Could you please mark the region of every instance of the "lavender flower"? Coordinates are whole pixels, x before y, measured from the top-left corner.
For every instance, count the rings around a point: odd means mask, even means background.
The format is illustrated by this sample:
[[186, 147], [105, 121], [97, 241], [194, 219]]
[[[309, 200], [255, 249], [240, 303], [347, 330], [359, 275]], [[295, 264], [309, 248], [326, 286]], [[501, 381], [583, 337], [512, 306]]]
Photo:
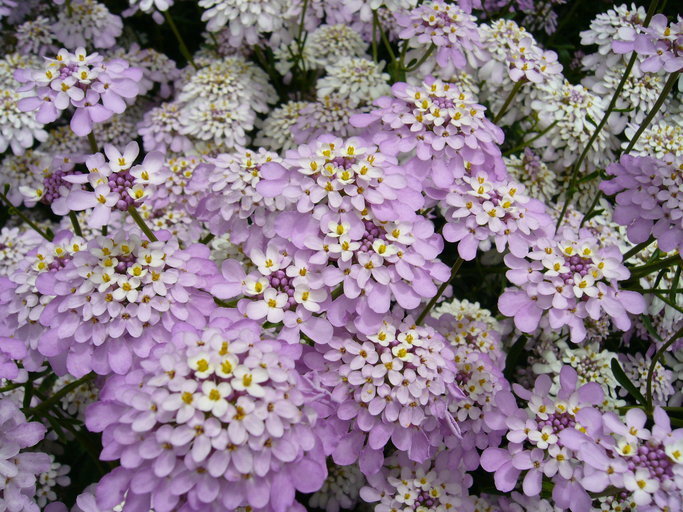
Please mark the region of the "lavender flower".
[[10, 398], [0, 398], [0, 465], [3, 469], [0, 473], [0, 504], [5, 510], [21, 512], [38, 512], [40, 509], [34, 498], [37, 480], [37, 475], [50, 469], [50, 457], [44, 453], [24, 450], [35, 445], [44, 438], [46, 429], [40, 422], [27, 422], [24, 415]]
[[472, 51], [475, 46], [480, 46], [479, 33], [476, 18], [459, 7], [441, 0], [435, 0], [424, 3], [407, 13], [398, 13], [395, 20], [402, 29], [398, 34], [401, 39], [410, 40], [410, 45], [424, 50], [426, 45], [433, 44], [437, 47], [436, 60], [439, 66], [446, 67], [449, 63], [458, 68], [464, 68], [467, 64], [466, 56], [463, 50]]
[[505, 275], [517, 288], [508, 288], [499, 299], [498, 306], [503, 315], [514, 317], [516, 327], [523, 332], [532, 333], [539, 325], [542, 317], [547, 310], [547, 320], [551, 328], [569, 327], [572, 342], [582, 342], [586, 335], [585, 319], [599, 320], [603, 314], [607, 315], [619, 330], [628, 330], [631, 326], [630, 314], [641, 314], [645, 308], [644, 298], [638, 293], [619, 289], [617, 282], [628, 278], [629, 273], [622, 263], [620, 250], [613, 246], [602, 247], [585, 231], [576, 233], [565, 227], [552, 239], [538, 239], [531, 244], [523, 258], [511, 254], [505, 255], [505, 263], [509, 269]]
[[680, 214], [681, 206], [680, 192], [683, 182], [678, 160], [670, 157], [663, 160], [646, 157], [636, 157], [623, 154], [619, 161], [607, 166], [607, 173], [615, 177], [611, 180], [603, 182], [600, 187], [603, 192], [610, 195], [616, 194], [616, 205], [613, 216], [615, 222], [626, 227], [629, 240], [634, 244], [644, 242], [652, 235], [657, 239], [659, 248], [664, 251], [679, 250], [683, 249], [683, 218]]
[[[327, 475], [325, 460], [316, 433], [312, 430], [316, 417], [307, 401], [306, 385], [293, 366], [301, 349], [264, 338], [258, 323], [241, 319], [235, 310], [222, 310], [215, 314], [206, 328], [198, 329], [183, 323], [177, 324], [172, 338], [166, 345], [156, 347], [135, 371], [108, 381], [98, 402], [87, 410], [87, 425], [91, 430], [103, 432], [103, 460], [121, 460], [122, 466], [103, 478], [98, 485], [97, 499], [99, 507], [113, 507], [122, 501], [138, 503], [158, 511], [178, 507], [188, 510], [234, 510], [244, 506], [282, 512], [294, 504], [295, 491], [312, 492], [321, 487]], [[139, 486], [141, 480], [152, 484]]]
[[40, 70], [21, 69], [16, 72], [16, 79], [24, 84], [18, 91], [30, 91], [33, 95], [20, 100], [18, 104], [21, 111], [37, 111], [36, 120], [44, 124], [55, 121], [59, 116], [61, 111], [71, 106], [76, 108], [69, 124], [76, 135], [83, 136], [91, 133], [94, 124], [109, 120], [115, 113], [122, 113], [127, 107], [126, 101], [135, 97], [138, 93], [138, 82], [141, 77], [141, 70], [129, 67], [128, 63], [119, 59], [107, 61], [97, 53], [87, 54], [83, 48], [78, 48], [74, 54], [65, 49], [60, 50], [55, 58], [46, 58], [44, 68]]

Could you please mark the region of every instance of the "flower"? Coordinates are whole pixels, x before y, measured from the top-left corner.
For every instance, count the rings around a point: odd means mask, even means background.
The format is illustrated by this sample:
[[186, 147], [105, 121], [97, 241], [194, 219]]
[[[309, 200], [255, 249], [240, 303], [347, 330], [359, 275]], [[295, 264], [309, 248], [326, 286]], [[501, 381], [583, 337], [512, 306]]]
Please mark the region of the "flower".
[[76, 135], [83, 136], [91, 133], [94, 124], [108, 120], [115, 114], [121, 114], [127, 107], [126, 100], [134, 98], [138, 93], [138, 85], [141, 75], [141, 70], [130, 67], [126, 61], [119, 59], [105, 61], [98, 53], [87, 54], [83, 48], [78, 48], [74, 54], [63, 48], [54, 58], [45, 58], [43, 69], [22, 69], [17, 71], [16, 79], [23, 84], [18, 91], [33, 93], [18, 102], [19, 109], [26, 112], [37, 110], [36, 121], [45, 124], [55, 121], [59, 116], [61, 111], [71, 106], [76, 108], [71, 120], [70, 125]]
[[145, 115], [143, 119], [138, 125], [138, 133], [143, 137], [143, 146], [146, 152], [158, 151], [162, 153], [170, 152], [177, 153], [183, 153], [192, 149], [192, 143], [186, 136], [181, 133], [183, 129], [179, 119], [181, 107], [178, 103], [170, 102], [161, 105], [148, 111]]
[[[305, 392], [305, 384], [295, 369], [297, 349], [264, 336], [257, 322], [241, 319], [234, 310], [222, 310], [214, 315], [207, 327], [198, 329], [183, 323], [177, 324], [171, 341], [155, 348], [137, 370], [106, 384], [99, 401], [88, 408], [86, 423], [91, 430], [103, 432], [103, 460], [120, 460], [122, 466], [103, 478], [98, 485], [98, 506], [111, 507], [125, 500], [143, 500], [155, 509], [180, 506], [188, 510], [205, 510], [218, 499], [222, 508], [233, 510], [246, 506], [284, 510], [293, 505], [295, 490], [307, 493], [320, 489], [327, 475], [325, 460], [313, 428], [316, 418]], [[141, 488], [134, 482], [143, 477], [154, 484]], [[123, 441], [119, 434], [124, 431], [135, 441]], [[163, 484], [170, 478], [176, 483], [173, 487]], [[260, 392], [254, 392], [257, 381]]]
[[216, 268], [208, 259], [208, 248], [200, 244], [189, 245], [188, 249], [180, 250], [178, 240], [158, 233], [162, 240], [154, 242], [142, 241], [138, 237], [119, 231], [111, 238], [99, 236], [92, 239], [58, 271], [44, 274], [45, 279], [36, 283], [41, 294], [56, 296], [40, 314], [40, 321], [47, 329], [38, 343], [38, 350], [47, 357], [52, 358], [59, 356], [65, 358], [67, 369], [76, 379], [91, 371], [104, 375], [111, 373], [126, 374], [130, 369], [136, 357], [146, 358], [155, 344], [167, 342], [173, 321], [190, 320], [200, 327], [210, 310], [211, 300], [199, 292]]
[[153, 90], [157, 83], [159, 86], [158, 93], [162, 98], [166, 98], [170, 96], [174, 86], [174, 82], [181, 77], [181, 73], [176, 66], [176, 63], [166, 55], [157, 51], [152, 48], [141, 49], [138, 44], [134, 43], [127, 50], [123, 48], [117, 47], [110, 55], [125, 60], [135, 67], [142, 69], [142, 78], [138, 84], [139, 88], [139, 94], [145, 94]]
[[306, 102], [294, 101], [290, 101], [282, 105], [273, 109], [263, 121], [257, 124], [259, 130], [254, 140], [254, 144], [261, 146], [272, 151], [285, 151], [291, 149], [296, 145], [292, 131], [302, 113], [302, 110], [309, 104]]
[[42, 237], [35, 231], [24, 226], [16, 227], [6, 225], [0, 229], [0, 275], [6, 276], [11, 274], [18, 265], [23, 262], [26, 257], [28, 252], [43, 242]]
[[33, 54], [42, 56], [49, 52], [54, 51], [53, 44], [54, 33], [50, 19], [44, 16], [37, 16], [35, 19], [26, 21], [16, 27], [17, 49], [20, 53], [27, 54]]
[[622, 4], [597, 15], [591, 22], [589, 29], [580, 33], [581, 39], [581, 44], [586, 46], [597, 45], [597, 52], [584, 57], [583, 66], [591, 70], [608, 69], [624, 58], [612, 51], [613, 42], [622, 41], [641, 30], [646, 17], [646, 9], [641, 6]]
[[561, 76], [562, 67], [555, 52], [541, 49], [531, 34], [511, 20], [498, 20], [488, 25], [480, 26], [481, 36], [481, 45], [485, 53], [475, 50], [475, 54], [480, 54], [479, 60], [485, 62], [479, 70], [479, 76], [494, 83], [501, 83], [505, 75], [513, 82], [528, 81], [540, 84], [551, 84]]
[[587, 451], [580, 451], [582, 447], [595, 446], [596, 437], [601, 433], [601, 417], [595, 406], [602, 401], [603, 395], [599, 384], [589, 383], [578, 387], [576, 371], [568, 367], [563, 367], [560, 377], [560, 388], [556, 395], [550, 394], [551, 380], [546, 374], [536, 378], [533, 390], [529, 391], [516, 384], [513, 388], [516, 394], [525, 402], [524, 408], [518, 408], [514, 398], [508, 391], [499, 391], [495, 397], [496, 409], [487, 413], [485, 420], [490, 428], [508, 431], [505, 435], [509, 443], [506, 448], [487, 447], [482, 454], [481, 465], [486, 471], [493, 472], [496, 488], [505, 493], [510, 492], [515, 486], [521, 474], [525, 472], [522, 485], [524, 495], [537, 496], [541, 491], [541, 482], [545, 476], [554, 482], [553, 499], [561, 509], [572, 507], [571, 511], [590, 511], [592, 501], [581, 482]]
[[43, 274], [56, 272], [65, 266], [75, 253], [85, 247], [85, 241], [68, 231], [58, 231], [53, 242], [40, 241], [8, 275], [1, 288], [0, 303], [3, 318], [12, 337], [22, 341], [27, 349], [27, 354], [22, 361], [24, 368], [30, 371], [36, 371], [43, 366], [44, 358], [37, 350], [39, 341], [45, 330], [38, 321], [45, 308], [54, 298], [51, 294], [43, 294], [37, 290], [37, 283]]
[[[265, 164], [281, 162], [280, 157], [276, 154], [262, 149], [256, 152], [239, 147], [234, 153], [223, 153], [213, 158], [207, 158], [207, 165], [200, 166], [193, 175], [188, 188], [193, 191], [202, 192], [202, 197], [197, 207], [197, 218], [206, 222], [213, 233], [230, 232], [232, 242], [240, 243], [246, 240], [252, 233], [254, 224], [266, 230], [268, 226], [269, 213], [283, 210], [289, 201], [284, 197], [265, 197], [257, 190], [261, 179], [261, 169]], [[272, 232], [272, 226], [265, 233]]]
[[257, 43], [260, 33], [276, 32], [281, 27], [286, 16], [290, 14], [290, 5], [282, 0], [271, 1], [263, 0], [248, 2], [241, 0], [199, 0], [199, 6], [206, 10], [202, 15], [202, 21], [207, 21], [207, 30], [214, 33], [228, 24], [232, 36], [230, 41], [233, 46], [238, 47], [244, 44], [252, 45]]
[[97, 48], [110, 48], [115, 45], [117, 38], [122, 34], [123, 24], [121, 18], [111, 13], [106, 6], [94, 0], [75, 0], [66, 8], [61, 8], [56, 21], [51, 27], [54, 37], [67, 48], [76, 48], [90, 46]]
[[[621, 363], [624, 370], [630, 381], [644, 394], [647, 392], [647, 385], [650, 365], [652, 361], [650, 357], [645, 357], [639, 353], [635, 355], [626, 354], [621, 357]], [[669, 398], [673, 396], [674, 392], [674, 377], [673, 372], [658, 362], [655, 366], [654, 372], [652, 378], [652, 391], [653, 403], [657, 405], [666, 405]]]
[[[147, 195], [150, 185], [162, 183], [166, 175], [163, 166], [163, 155], [157, 152], [149, 153], [140, 165], [133, 166], [139, 152], [139, 148], [136, 142], [130, 142], [122, 153], [109, 143], [104, 146], [107, 161], [102, 153], [97, 153], [87, 158], [85, 163], [89, 171], [89, 174], [73, 173], [64, 177], [58, 176], [60, 187], [67, 183], [75, 184], [68, 192], [59, 188], [59, 194], [64, 201], [52, 206], [55, 211], [63, 214], [69, 211], [76, 211], [94, 208], [87, 224], [92, 228], [97, 228], [108, 224], [113, 210], [127, 211], [130, 207], [139, 206], [141, 201]], [[90, 184], [92, 191], [82, 190], [79, 185]]]
[[330, 25], [322, 24], [310, 33], [304, 45], [304, 63], [309, 67], [325, 68], [336, 63], [340, 57], [362, 57], [368, 45], [357, 31], [345, 24], [338, 24]]
[[2, 449], [0, 453], [0, 461], [3, 469], [0, 475], [0, 502], [9, 510], [21, 512], [39, 512], [39, 507], [35, 500], [35, 494], [38, 475], [50, 469], [50, 457], [45, 453], [24, 450], [36, 445], [45, 435], [46, 429], [40, 422], [27, 422], [24, 415], [10, 398], [0, 398], [0, 445]]
[[[79, 386], [65, 394], [60, 401], [62, 409], [71, 415], [83, 420], [86, 408], [92, 403], [96, 401], [99, 394], [99, 390], [93, 381], [86, 381]], [[67, 374], [58, 378], [54, 384], [53, 389], [57, 391], [71, 384], [77, 380], [72, 376]]]
[[625, 154], [618, 161], [609, 165], [605, 171], [615, 178], [601, 183], [600, 189], [608, 195], [616, 195], [616, 204], [613, 215], [614, 222], [627, 227], [628, 240], [634, 244], [643, 242], [653, 235], [657, 240], [660, 250], [667, 252], [675, 249], [680, 251], [683, 247], [683, 219], [680, 215], [681, 206], [680, 191], [683, 186], [683, 164], [676, 159], [668, 158], [662, 160], [649, 157], [632, 156]]
[[458, 68], [464, 68], [467, 62], [464, 50], [471, 51], [474, 47], [480, 45], [479, 32], [475, 17], [456, 5], [448, 4], [442, 0], [433, 0], [422, 4], [407, 13], [398, 13], [395, 20], [402, 29], [399, 33], [399, 38], [410, 41], [410, 45], [425, 51], [425, 45], [433, 44], [437, 47], [436, 60], [439, 66], [446, 67], [449, 63]]
[[596, 468], [595, 472], [589, 476], [593, 483], [593, 490], [599, 492], [609, 484], [626, 490], [632, 501], [641, 509], [647, 511], [662, 510], [675, 505], [680, 497], [679, 489], [683, 478], [683, 461], [681, 448], [683, 444], [683, 429], [671, 430], [670, 421], [666, 413], [657, 406], [653, 412], [654, 424], [650, 429], [646, 428], [646, 415], [641, 409], [628, 410], [623, 420], [613, 413], [606, 413], [603, 420], [606, 432], [611, 433], [611, 442], [601, 456], [611, 462], [611, 467], [619, 467], [618, 475], [621, 479], [608, 478], [607, 468]]
[[390, 92], [390, 88], [387, 82], [390, 76], [383, 72], [383, 63], [376, 63], [368, 59], [360, 57], [343, 57], [325, 68], [326, 76], [318, 80], [316, 84], [317, 95], [319, 100], [332, 96], [350, 100], [360, 105], [369, 105], [377, 98]]
[[297, 118], [291, 129], [296, 144], [306, 144], [325, 134], [333, 134], [340, 137], [356, 136], [359, 131], [350, 121], [354, 115], [368, 110], [368, 107], [359, 107], [358, 103], [350, 98], [346, 99], [336, 95], [331, 95], [314, 102], [308, 102], [299, 110]]
[[[642, 134], [636, 142], [630, 153], [633, 156], [649, 156], [659, 159], [664, 159], [671, 155], [678, 158], [683, 157], [683, 127], [677, 116], [662, 116], [661, 118], [653, 122], [644, 130]], [[632, 123], [630, 123], [625, 130], [626, 137], [631, 140], [639, 127]], [[629, 142], [625, 142], [621, 145], [624, 149], [628, 146]]]
[[441, 452], [435, 459], [421, 464], [411, 461], [401, 452], [388, 459], [380, 473], [368, 477], [368, 485], [361, 489], [361, 497], [367, 502], [380, 502], [375, 507], [376, 512], [395, 510], [437, 511], [458, 510], [467, 504], [467, 488], [472, 482], [471, 477], [464, 474], [462, 465], [449, 460], [448, 452]]
[[380, 472], [384, 458], [382, 449], [390, 439], [399, 452], [405, 452], [410, 460], [421, 463], [433, 456], [443, 440], [446, 432], [457, 431], [455, 421], [446, 408], [451, 399], [463, 396], [454, 384], [454, 372], [451, 352], [444, 339], [430, 327], [415, 326], [413, 318], [396, 312], [385, 316], [380, 322], [372, 322], [365, 328], [366, 334], [358, 332], [353, 335], [340, 331], [325, 343], [317, 343], [304, 358], [307, 365], [316, 372], [321, 385], [328, 389], [335, 403], [328, 413], [329, 428], [338, 433], [330, 442], [334, 448], [332, 456], [336, 464], [346, 465], [358, 461], [361, 472], [367, 476]]
[[617, 400], [617, 389], [618, 384], [611, 369], [611, 361], [617, 355], [609, 350], [602, 349], [599, 343], [595, 342], [587, 343], [580, 346], [571, 346], [563, 340], [557, 342], [556, 350], [544, 350], [542, 360], [533, 364], [533, 371], [537, 374], [550, 374], [553, 378], [553, 387], [559, 387], [559, 377], [563, 366], [570, 366], [577, 372], [578, 383], [582, 385], [591, 382], [596, 382], [602, 386], [606, 401], [602, 404], [603, 408], [614, 409], [620, 401]]
[[165, 11], [169, 9], [173, 4], [173, 0], [129, 0], [130, 5], [133, 7], [138, 8], [144, 12], [148, 13], [156, 11]]
[[358, 502], [360, 490], [364, 482], [364, 478], [357, 465], [339, 466], [328, 461], [328, 476], [320, 490], [311, 495], [308, 502], [309, 506], [318, 509], [322, 509], [328, 512], [338, 512], [342, 509], [347, 510], [352, 510]]
[[677, 22], [669, 25], [666, 15], [660, 13], [653, 16], [648, 27], [644, 27], [639, 30], [621, 31], [624, 36], [624, 41], [614, 41], [613, 50], [618, 54], [629, 53], [634, 50], [642, 60], [640, 67], [644, 72], [658, 72], [663, 69], [668, 73], [680, 72], [683, 68], [683, 54], [681, 50], [683, 46], [683, 18], [678, 14]]
[[[558, 173], [563, 173], [574, 163], [577, 154], [585, 147], [595, 131], [595, 123], [603, 118], [607, 102], [605, 97], [597, 96], [581, 85], [574, 85], [566, 81], [540, 86], [537, 98], [531, 101], [531, 108], [538, 113], [540, 122], [536, 131], [546, 133], [534, 141], [531, 147], [542, 148], [541, 158]], [[608, 124], [612, 129], [602, 130], [593, 144], [579, 171], [583, 174], [588, 174], [602, 166], [606, 166], [611, 160], [618, 143], [613, 129], [615, 121], [612, 117]]]
[[351, 121], [353, 125], [366, 128], [372, 135], [372, 139], [386, 154], [393, 155], [415, 151], [416, 158], [412, 160], [415, 173], [433, 182], [436, 188], [445, 188], [469, 169], [475, 172], [480, 169], [493, 176], [504, 177], [505, 171], [498, 144], [502, 143], [502, 131], [485, 118], [483, 106], [477, 104], [471, 96], [459, 90], [456, 85], [428, 78], [422, 85], [414, 86], [399, 82], [392, 86], [392, 97], [383, 97], [375, 102], [378, 108], [368, 114], [354, 116]]
[[57, 500], [57, 495], [54, 490], [55, 486], [65, 487], [69, 485], [71, 481], [67, 475], [71, 468], [56, 461], [54, 455], [49, 454], [50, 462], [49, 469], [39, 474], [37, 479], [36, 500], [38, 506], [42, 508], [49, 503]]
[[525, 186], [525, 188], [530, 197], [544, 201], [549, 201], [557, 195], [558, 189], [557, 175], [549, 169], [547, 165], [534, 151], [527, 147], [521, 154], [504, 157], [505, 164], [511, 177]]
[[416, 213], [424, 205], [418, 182], [397, 165], [395, 158], [387, 155], [376, 146], [358, 138], [342, 139], [330, 136], [322, 136], [314, 142], [287, 154], [285, 165], [269, 164], [262, 169], [263, 180], [257, 185], [257, 190], [266, 197], [281, 195], [296, 202], [296, 210], [280, 213], [275, 223], [276, 233], [300, 250], [314, 251], [311, 261], [327, 267], [324, 272], [324, 284], [332, 288], [340, 286], [342, 293], [335, 301], [331, 321], [341, 326], [346, 322], [345, 317], [354, 310], [360, 315], [367, 307], [379, 314], [387, 313], [393, 297], [403, 307], [410, 309], [417, 307], [421, 300], [433, 296], [436, 290], [433, 281], [446, 281], [448, 273], [447, 267], [435, 258], [441, 250], [441, 238], [433, 232], [433, 224]]
[[450, 242], [458, 242], [458, 254], [465, 260], [473, 260], [479, 246], [488, 247], [493, 238], [497, 251], [502, 253], [509, 244], [511, 254], [522, 255], [526, 251], [529, 244], [544, 233], [547, 225], [551, 222], [542, 203], [525, 195], [523, 186], [514, 182], [506, 181], [497, 182], [489, 180], [486, 172], [480, 171], [474, 175], [461, 177], [449, 188], [445, 199], [440, 203], [446, 223], [443, 229], [444, 238]]
[[619, 330], [628, 330], [632, 324], [628, 314], [639, 314], [644, 311], [645, 302], [640, 293], [619, 289], [617, 282], [628, 278], [629, 272], [622, 263], [621, 251], [613, 246], [600, 247], [595, 239], [585, 229], [577, 233], [568, 228], [559, 231], [553, 239], [539, 239], [532, 242], [525, 257], [518, 257], [512, 253], [505, 256], [504, 261], [509, 269], [505, 275], [517, 287], [509, 288], [499, 297], [498, 306], [501, 313], [514, 318], [515, 326], [523, 332], [532, 332], [538, 327], [544, 312], [548, 312], [547, 320], [552, 330], [568, 326], [572, 343], [582, 342], [586, 335], [585, 319], [599, 320], [603, 314], [608, 316]]
[[180, 120], [181, 127], [180, 134], [189, 135], [197, 140], [211, 141], [224, 150], [232, 150], [239, 146], [245, 146], [248, 142], [246, 133], [253, 128], [253, 114], [246, 106], [242, 106], [228, 99], [222, 99], [214, 102], [204, 101], [194, 101], [191, 108], [183, 108]]
[[16, 82], [8, 85], [0, 83], [0, 153], [5, 152], [9, 147], [15, 155], [21, 155], [37, 141], [42, 142], [47, 139], [47, 133], [43, 128], [43, 123], [38, 121], [30, 114], [26, 113], [19, 108], [18, 103], [28, 96], [28, 93], [16, 92], [12, 89], [16, 86]]

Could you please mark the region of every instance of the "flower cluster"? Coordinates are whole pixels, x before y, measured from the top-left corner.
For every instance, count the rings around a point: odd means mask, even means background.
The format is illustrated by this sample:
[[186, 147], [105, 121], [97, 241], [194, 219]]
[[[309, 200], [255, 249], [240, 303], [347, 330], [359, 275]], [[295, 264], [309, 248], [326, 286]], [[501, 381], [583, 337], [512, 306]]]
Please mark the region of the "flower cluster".
[[656, 72], [663, 70], [670, 73], [682, 71], [683, 67], [683, 18], [679, 15], [676, 23], [669, 24], [666, 16], [662, 14], [657, 14], [652, 19], [648, 27], [639, 27], [640, 30], [621, 31], [624, 41], [615, 41], [612, 48], [617, 54], [629, 53], [634, 51], [642, 58], [641, 69], [647, 72]]
[[0, 461], [2, 468], [0, 475], [0, 502], [6, 510], [25, 512], [38, 512], [40, 509], [33, 499], [39, 474], [48, 471], [50, 467], [50, 458], [46, 453], [26, 451], [42, 440], [46, 431], [45, 427], [38, 422], [27, 422], [25, 417], [16, 405], [9, 398], [1, 398], [0, 403], [0, 439], [2, 446], [0, 453]]
[[135, 357], [147, 357], [155, 343], [165, 343], [172, 326], [166, 319], [172, 317], [179, 321], [187, 320], [197, 325], [203, 325], [205, 316], [202, 309], [203, 298], [199, 290], [212, 272], [206, 247], [194, 245], [186, 250], [180, 250], [176, 239], [150, 242], [120, 231], [114, 238], [99, 236], [89, 241], [87, 245], [70, 258], [60, 262], [61, 266], [57, 271], [44, 273], [45, 278], [35, 281], [39, 292], [54, 297], [40, 314], [40, 322], [49, 328], [38, 341], [38, 350], [48, 358], [65, 359], [66, 368], [73, 376], [80, 377], [91, 371], [104, 375], [109, 373], [126, 374], [130, 369]]
[[0, 0], [0, 321], [0, 512], [338, 512], [356, 510], [372, 512], [681, 512], [683, 498], [683, 407], [683, 105], [680, 83], [683, 20], [671, 1], [642, 6], [559, 0], [135, 0], [108, 2], [101, 0]]
[[410, 40], [412, 46], [422, 47], [427, 44], [434, 44], [437, 48], [436, 59], [438, 64], [445, 67], [450, 64], [457, 68], [464, 68], [467, 63], [466, 56], [462, 49], [471, 51], [480, 44], [479, 37], [479, 30], [476, 24], [476, 18], [456, 5], [449, 4], [442, 0], [435, 0], [422, 4], [406, 14], [398, 13], [396, 22], [403, 28], [398, 35], [401, 39]]
[[54, 58], [45, 58], [43, 69], [21, 70], [16, 75], [17, 80], [23, 84], [18, 91], [30, 91], [32, 95], [21, 99], [18, 104], [21, 111], [37, 111], [36, 120], [44, 124], [55, 121], [63, 110], [73, 106], [75, 110], [70, 123], [71, 128], [77, 135], [84, 136], [92, 132], [93, 125], [110, 119], [113, 115], [123, 113], [127, 106], [126, 101], [136, 97], [139, 91], [137, 87], [142, 75], [140, 69], [130, 67], [126, 61], [119, 59], [105, 61], [104, 57], [96, 53], [88, 53], [81, 47], [73, 53], [65, 49], [60, 50]]
[[683, 250], [683, 218], [680, 214], [683, 188], [683, 164], [676, 159], [663, 160], [647, 157], [623, 155], [619, 161], [608, 166], [607, 173], [615, 178], [601, 184], [601, 189], [607, 194], [616, 195], [616, 207], [614, 213], [614, 221], [626, 227], [629, 240], [635, 244], [644, 242], [652, 236], [656, 239], [662, 251]]
[[424, 462], [436, 451], [446, 435], [457, 435], [459, 428], [447, 408], [448, 401], [463, 395], [454, 383], [455, 375], [451, 353], [444, 339], [434, 329], [415, 325], [412, 317], [402, 317], [395, 313], [383, 318], [377, 326], [367, 326], [367, 334], [359, 332], [352, 338], [345, 335], [332, 337], [327, 343], [316, 345], [315, 349], [305, 355], [305, 362], [317, 375], [320, 385], [329, 388], [335, 407], [328, 409], [330, 428], [342, 434], [336, 439], [328, 439], [327, 443], [333, 443], [332, 459], [338, 464], [348, 465], [357, 461], [362, 472], [367, 475], [378, 473], [384, 461], [383, 448], [389, 440], [412, 461]]
[[[259, 324], [233, 316], [217, 314], [205, 328], [198, 329], [188, 324], [177, 324], [172, 340], [155, 348], [136, 371], [109, 381], [101, 393], [100, 401], [88, 409], [86, 423], [92, 430], [103, 432], [103, 459], [120, 460], [122, 465], [98, 484], [98, 504], [103, 508], [112, 507], [123, 501], [139, 503], [156, 510], [171, 510], [176, 507], [192, 510], [233, 510], [244, 506], [260, 509], [269, 505], [275, 510], [285, 510], [293, 504], [295, 491], [308, 492], [320, 488], [327, 473], [317, 437], [310, 427], [316, 419], [294, 366], [298, 350], [276, 340], [264, 339]], [[152, 486], [138, 486], [135, 481], [152, 481]]]
[[450, 242], [458, 242], [458, 253], [464, 260], [473, 260], [480, 246], [488, 248], [493, 240], [497, 251], [503, 253], [508, 246], [513, 255], [524, 256], [530, 243], [539, 237], [550, 219], [545, 212], [545, 205], [525, 195], [523, 185], [506, 181], [499, 182], [491, 181], [486, 173], [480, 171], [470, 176], [464, 176], [457, 181], [441, 204], [446, 224], [443, 229], [444, 238]]
[[457, 85], [437, 80], [427, 80], [419, 86], [411, 86], [405, 83], [397, 83], [392, 87], [393, 97], [385, 97], [375, 102], [379, 108], [367, 114], [355, 116], [352, 122], [358, 126], [365, 126], [383, 152], [392, 155], [414, 152], [416, 156], [411, 166], [414, 173], [438, 187], [447, 187], [456, 178], [463, 176], [467, 170], [474, 172], [480, 170], [498, 178], [504, 177], [505, 170], [498, 146], [503, 140], [502, 130], [485, 118], [485, 108], [477, 103], [472, 96], [459, 90]]
[[523, 332], [534, 332], [543, 318], [553, 330], [567, 325], [571, 333], [571, 340], [577, 343], [583, 341], [586, 336], [585, 318], [599, 320], [602, 315], [607, 315], [619, 330], [628, 330], [631, 326], [630, 314], [641, 314], [646, 306], [641, 295], [635, 292], [619, 289], [616, 283], [629, 278], [629, 270], [623, 265], [621, 254], [615, 246], [602, 247], [588, 232], [576, 232], [566, 227], [553, 238], [540, 238], [532, 243], [525, 251], [526, 255], [518, 256], [512, 253], [505, 256], [505, 263], [508, 268], [507, 277], [515, 286], [506, 290], [500, 297], [498, 305], [501, 313], [514, 318], [515, 326]]

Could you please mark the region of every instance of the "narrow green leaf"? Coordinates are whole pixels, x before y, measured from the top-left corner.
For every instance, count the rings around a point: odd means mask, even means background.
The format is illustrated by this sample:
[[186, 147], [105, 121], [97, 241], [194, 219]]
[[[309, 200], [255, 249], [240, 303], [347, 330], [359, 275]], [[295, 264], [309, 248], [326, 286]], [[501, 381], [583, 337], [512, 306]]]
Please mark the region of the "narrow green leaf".
[[521, 335], [515, 342], [510, 349], [507, 355], [506, 360], [504, 372], [506, 379], [510, 380], [513, 376], [519, 360], [524, 350], [524, 348], [527, 338], [525, 335]]
[[611, 368], [614, 376], [618, 383], [639, 403], [645, 405], [646, 401], [643, 395], [638, 389], [630, 380], [620, 365], [617, 359], [613, 358], [611, 361]]

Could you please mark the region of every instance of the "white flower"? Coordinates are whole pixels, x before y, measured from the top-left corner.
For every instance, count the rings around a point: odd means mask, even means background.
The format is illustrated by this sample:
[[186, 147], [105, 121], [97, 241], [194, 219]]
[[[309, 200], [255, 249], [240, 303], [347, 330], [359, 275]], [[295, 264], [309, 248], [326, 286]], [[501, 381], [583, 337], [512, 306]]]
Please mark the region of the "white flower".
[[243, 365], [236, 367], [233, 373], [234, 378], [231, 381], [232, 386], [235, 391], [245, 391], [250, 395], [257, 398], [265, 396], [265, 389], [260, 385], [269, 379], [268, 373], [263, 369], [259, 367], [251, 369]]
[[636, 504], [640, 506], [648, 505], [652, 501], [652, 496], [659, 488], [659, 484], [658, 480], [654, 478], [650, 478], [650, 472], [646, 469], [636, 469], [635, 474], [629, 472], [624, 475], [624, 487], [628, 490], [633, 492], [633, 498]]
[[389, 75], [383, 72], [383, 63], [378, 64], [368, 59], [355, 57], [342, 57], [334, 64], [326, 68], [327, 76], [318, 80], [316, 85], [318, 98], [322, 99], [330, 95], [337, 95], [345, 99], [349, 99], [360, 104], [370, 104], [374, 99], [390, 93], [390, 86], [388, 85]]
[[312, 312], [319, 312], [321, 308], [319, 304], [327, 298], [327, 293], [324, 289], [316, 290], [312, 290], [307, 286], [296, 286], [294, 293], [294, 297], [297, 303], [301, 304], [308, 310]]
[[211, 362], [211, 356], [207, 353], [200, 353], [188, 359], [188, 365], [191, 369], [195, 371], [195, 376], [201, 379], [206, 378], [212, 374], [214, 370], [214, 366]]
[[231, 394], [232, 390], [230, 384], [223, 382], [216, 384], [210, 381], [203, 381], [201, 388], [202, 394], [197, 402], [197, 408], [203, 411], [212, 413], [215, 417], [222, 417], [228, 410], [228, 402], [224, 399]]

